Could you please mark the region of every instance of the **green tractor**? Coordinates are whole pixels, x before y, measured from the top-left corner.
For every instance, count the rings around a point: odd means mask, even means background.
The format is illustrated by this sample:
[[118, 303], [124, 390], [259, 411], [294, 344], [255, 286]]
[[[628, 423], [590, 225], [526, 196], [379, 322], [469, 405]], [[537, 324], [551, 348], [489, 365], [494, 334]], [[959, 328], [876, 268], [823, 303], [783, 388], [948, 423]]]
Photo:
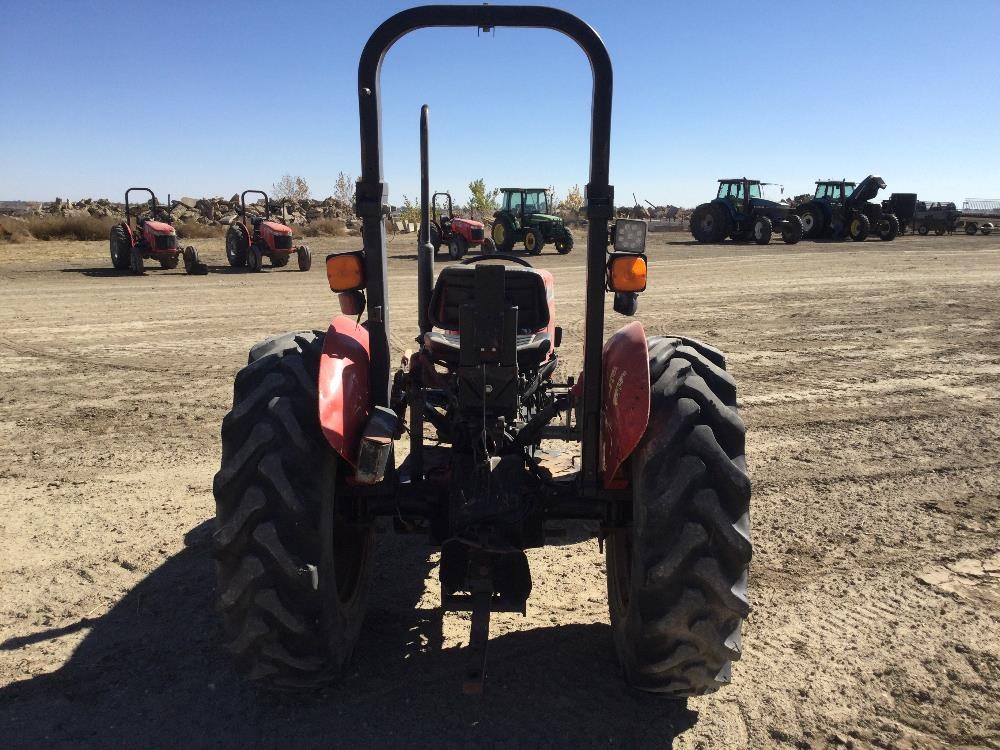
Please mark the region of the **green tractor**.
[[523, 242], [525, 249], [529, 255], [539, 255], [546, 243], [554, 243], [557, 253], [568, 254], [573, 246], [573, 238], [561, 217], [552, 215], [548, 190], [543, 188], [501, 188], [502, 200], [501, 209], [494, 213], [494, 221], [491, 232], [491, 237], [498, 253], [509, 253], [516, 242]]

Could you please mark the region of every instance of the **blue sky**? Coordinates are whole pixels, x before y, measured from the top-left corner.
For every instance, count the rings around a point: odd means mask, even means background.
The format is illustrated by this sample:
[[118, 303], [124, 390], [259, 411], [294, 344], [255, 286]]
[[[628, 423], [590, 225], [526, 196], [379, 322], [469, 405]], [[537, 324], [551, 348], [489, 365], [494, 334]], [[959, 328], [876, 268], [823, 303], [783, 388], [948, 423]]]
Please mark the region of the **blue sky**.
[[[611, 172], [619, 204], [631, 204], [631, 193], [659, 204], [693, 205], [714, 195], [716, 178], [745, 175], [783, 184], [787, 194], [811, 191], [814, 179], [880, 173], [893, 190], [938, 200], [999, 197], [1000, 138], [999, 1], [782, 3], [716, 1], [692, 3], [565, 0], [559, 4], [593, 25], [610, 49], [615, 75]], [[162, 195], [230, 195], [244, 188], [269, 187], [284, 173], [304, 176], [317, 196], [328, 196], [341, 169], [356, 177], [359, 165], [356, 77], [358, 55], [371, 30], [406, 2], [219, 2], [215, 0], [31, 2], [0, 0], [5, 32], [0, 47], [0, 200], [121, 196], [126, 186], [148, 184]], [[431, 105], [432, 189], [449, 189], [463, 201], [469, 180], [483, 176], [489, 185], [554, 184], [560, 193], [587, 180], [590, 72], [582, 53], [567, 39], [550, 31], [502, 29], [484, 38], [471, 30], [425, 30], [406, 37], [391, 50], [383, 67], [384, 164], [393, 204], [418, 193], [418, 116], [421, 103]]]

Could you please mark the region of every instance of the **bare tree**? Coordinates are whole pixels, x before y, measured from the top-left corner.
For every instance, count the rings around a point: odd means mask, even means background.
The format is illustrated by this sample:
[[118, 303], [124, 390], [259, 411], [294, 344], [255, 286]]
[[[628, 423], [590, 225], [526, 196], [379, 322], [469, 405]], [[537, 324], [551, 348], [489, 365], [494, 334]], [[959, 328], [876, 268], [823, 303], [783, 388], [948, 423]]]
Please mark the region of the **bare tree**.
[[338, 201], [350, 204], [354, 203], [355, 192], [356, 188], [354, 179], [347, 173], [341, 171], [338, 175], [335, 185], [333, 197]]
[[310, 192], [308, 184], [302, 177], [285, 174], [280, 180], [272, 185], [272, 196], [277, 199], [305, 200], [309, 198]]

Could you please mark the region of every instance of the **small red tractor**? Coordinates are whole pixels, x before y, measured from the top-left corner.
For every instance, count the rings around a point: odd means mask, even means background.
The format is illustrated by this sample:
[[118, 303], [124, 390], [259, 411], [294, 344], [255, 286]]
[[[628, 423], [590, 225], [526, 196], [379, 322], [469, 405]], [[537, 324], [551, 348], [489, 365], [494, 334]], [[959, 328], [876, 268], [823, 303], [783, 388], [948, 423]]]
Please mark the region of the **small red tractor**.
[[[526, 549], [545, 545], [555, 522], [582, 518], [597, 527], [606, 558], [611, 633], [626, 682], [639, 689], [678, 698], [711, 692], [730, 681], [731, 662], [741, 657], [741, 626], [748, 613], [747, 576], [751, 551], [744, 425], [737, 412], [736, 386], [720, 350], [681, 335], [647, 336], [640, 322], [630, 321], [605, 341], [604, 316], [609, 295], [616, 314], [633, 315], [646, 284], [645, 221], [613, 218], [615, 193], [609, 182], [612, 70], [606, 47], [593, 29], [566, 11], [534, 6], [439, 5], [413, 8], [392, 16], [373, 33], [363, 50], [358, 70], [362, 167], [356, 195], [364, 249], [327, 256], [327, 279], [342, 308], [327, 329], [274, 336], [254, 346], [235, 380], [233, 408], [223, 420], [221, 468], [215, 477], [217, 597], [227, 647], [243, 675], [273, 687], [311, 687], [351, 674], [349, 662], [362, 628], [372, 571], [376, 519], [391, 519], [396, 532], [422, 534], [441, 550], [439, 572], [442, 611], [472, 612], [464, 691], [477, 694], [483, 687], [491, 612], [525, 612], [532, 584]], [[418, 257], [418, 348], [391, 367], [390, 324], [399, 311], [389, 306], [380, 102], [382, 58], [395, 41], [414, 29], [451, 26], [551, 28], [576, 41], [590, 60], [593, 77], [582, 373], [559, 381], [562, 331], [556, 322], [554, 276], [519, 256], [482, 254], [446, 267], [434, 278], [433, 246], [425, 236]], [[551, 440], [579, 445], [579, 460], [572, 468], [546, 461]], [[426, 107], [421, 118], [422, 226], [428, 227]], [[405, 460], [394, 446], [405, 431], [409, 437]]]
[[[454, 216], [452, 196], [447, 192], [433, 193], [431, 201], [431, 214], [429, 227], [430, 239], [436, 257], [442, 245], [447, 246], [449, 257], [453, 260], [460, 260], [472, 248], [481, 246], [484, 241], [484, 224], [479, 221]], [[439, 198], [443, 205], [439, 208]]]
[[[113, 268], [122, 271], [129, 271], [135, 275], [142, 275], [145, 270], [144, 259], [155, 259], [163, 269], [175, 269], [182, 259], [187, 274], [203, 275], [208, 273], [207, 265], [201, 261], [194, 247], [188, 246], [180, 250], [176, 230], [168, 223], [157, 220], [161, 217], [169, 219], [169, 209], [159, 205], [151, 188], [133, 187], [125, 191], [125, 220], [113, 226], [110, 233], [110, 252]], [[149, 211], [143, 212], [137, 206], [134, 226], [129, 196], [132, 191], [143, 191], [149, 194]]]
[[[311, 267], [312, 258], [310, 249], [305, 244], [293, 249], [293, 233], [290, 227], [270, 220], [271, 211], [269, 197], [263, 190], [244, 190], [240, 196], [240, 215], [243, 221], [235, 221], [231, 224], [226, 236], [226, 256], [231, 267], [245, 267], [251, 272], [260, 272], [263, 268], [263, 258], [267, 256], [273, 268], [279, 268], [287, 265], [291, 254], [296, 253], [299, 271], [308, 271]], [[263, 197], [264, 207], [264, 216], [254, 214], [248, 215], [246, 200], [246, 194], [257, 194]], [[249, 215], [250, 227], [246, 226]]]

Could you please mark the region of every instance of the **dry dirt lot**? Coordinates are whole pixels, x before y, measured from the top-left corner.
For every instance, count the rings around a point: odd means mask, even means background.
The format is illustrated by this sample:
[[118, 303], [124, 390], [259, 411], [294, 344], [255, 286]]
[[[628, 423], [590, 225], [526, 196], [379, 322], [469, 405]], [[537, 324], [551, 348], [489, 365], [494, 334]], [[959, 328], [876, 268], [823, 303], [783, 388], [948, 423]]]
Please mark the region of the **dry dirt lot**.
[[[995, 237], [907, 237], [892, 243], [695, 247], [680, 235], [657, 235], [651, 249], [651, 288], [642, 296], [640, 318], [650, 332], [690, 334], [727, 350], [748, 426], [748, 462], [754, 483], [752, 611], [730, 689], [680, 704], [630, 692], [620, 681], [610, 641], [602, 555], [592, 540], [530, 552], [536, 588], [526, 616], [495, 615], [487, 692], [478, 700], [458, 690], [467, 621], [438, 610], [435, 555], [417, 539], [383, 535], [370, 610], [351, 677], [318, 696], [261, 694], [236, 680], [219, 646], [209, 553], [220, 424], [231, 398], [231, 382], [251, 343], [271, 333], [324, 326], [336, 307], [319, 263], [306, 275], [287, 269], [249, 276], [218, 266], [205, 278], [155, 270], [140, 278], [111, 274], [104, 243], [38, 243], [0, 247], [0, 745], [6, 747], [630, 747], [1000, 747], [1000, 537], [998, 531], [1000, 448], [1000, 241]], [[566, 358], [579, 363], [584, 253], [541, 258], [555, 273]], [[393, 242], [391, 268], [396, 348], [406, 348], [415, 320], [413, 238]], [[198, 242], [207, 261], [223, 263], [221, 240]], [[354, 243], [346, 239], [313, 242], [315, 255]]]

